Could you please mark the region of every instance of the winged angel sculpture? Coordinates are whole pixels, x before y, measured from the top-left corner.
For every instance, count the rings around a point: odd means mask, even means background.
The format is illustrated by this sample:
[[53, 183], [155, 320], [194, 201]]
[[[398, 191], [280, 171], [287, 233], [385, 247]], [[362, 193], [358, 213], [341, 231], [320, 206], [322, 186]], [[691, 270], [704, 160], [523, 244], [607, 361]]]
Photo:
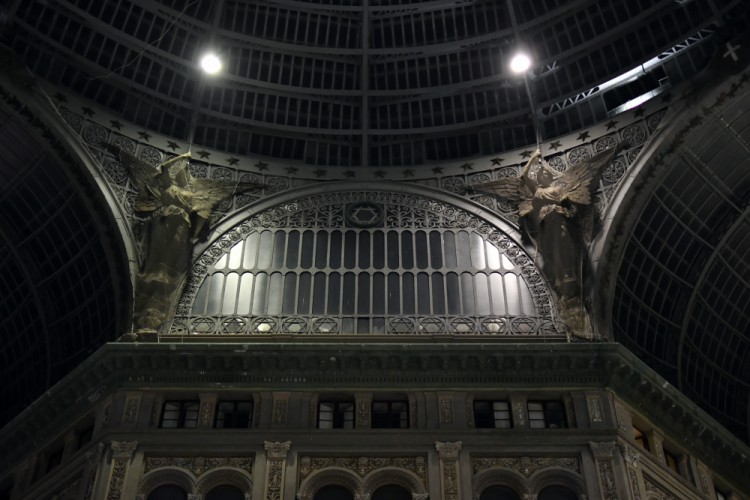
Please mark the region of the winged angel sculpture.
[[222, 201], [235, 194], [262, 187], [262, 184], [193, 178], [188, 168], [190, 152], [173, 158], [155, 167], [120, 148], [113, 148], [123, 166], [127, 169], [138, 192], [134, 205], [135, 213], [145, 217], [146, 230], [143, 246], [144, 258], [136, 278], [133, 328], [136, 338], [142, 338], [157, 332], [162, 326], [171, 306], [172, 299], [182, 278], [187, 271], [193, 247], [206, 228], [213, 211]]
[[[587, 338], [591, 336], [591, 327], [582, 297], [585, 248], [593, 239], [594, 211], [591, 206], [593, 194], [602, 168], [612, 162], [616, 149], [610, 148], [569, 168], [561, 173], [549, 167], [537, 149], [523, 169], [519, 177], [509, 177], [472, 186], [474, 190], [494, 194], [517, 206], [521, 228], [534, 245], [543, 260], [543, 270], [551, 282], [558, 297], [560, 319], [573, 334]], [[536, 166], [535, 171], [531, 172], [532, 166]]]

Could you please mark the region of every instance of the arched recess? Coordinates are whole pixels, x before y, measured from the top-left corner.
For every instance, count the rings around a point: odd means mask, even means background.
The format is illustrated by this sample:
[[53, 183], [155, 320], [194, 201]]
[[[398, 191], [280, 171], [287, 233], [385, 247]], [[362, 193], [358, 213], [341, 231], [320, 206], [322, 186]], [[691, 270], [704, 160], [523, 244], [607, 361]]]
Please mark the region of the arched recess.
[[395, 485], [403, 487], [408, 491], [416, 498], [423, 498], [428, 493], [421, 479], [413, 473], [407, 470], [396, 467], [384, 467], [371, 472], [363, 480], [363, 490], [368, 498], [379, 488], [388, 485]]
[[202, 475], [195, 485], [195, 490], [196, 494], [205, 495], [212, 489], [217, 486], [224, 485], [229, 485], [234, 486], [246, 493], [246, 497], [249, 498], [248, 494], [252, 492], [252, 479], [247, 472], [237, 468], [227, 467], [221, 467], [212, 470]]
[[528, 481], [521, 475], [509, 469], [497, 467], [483, 470], [474, 475], [472, 483], [472, 499], [478, 500], [485, 489], [495, 485], [507, 486], [516, 491], [521, 498], [530, 493], [530, 487]]
[[586, 487], [582, 477], [565, 469], [552, 467], [536, 472], [529, 477], [529, 487], [531, 495], [537, 495], [546, 487], [559, 485], [570, 489], [579, 499], [586, 494]]
[[207, 244], [200, 248], [177, 309], [177, 315], [170, 331], [174, 334], [362, 334], [409, 334], [560, 335], [553, 320], [552, 294], [516, 230], [479, 205], [459, 197], [447, 199], [445, 193], [418, 186], [377, 183], [332, 183], [282, 193], [243, 210], [219, 226]]
[[179, 486], [185, 490], [188, 494], [192, 494], [195, 490], [196, 478], [189, 472], [183, 469], [182, 468], [162, 468], [148, 472], [143, 477], [138, 487], [139, 494], [145, 499], [151, 491], [160, 486], [170, 484]]
[[340, 485], [350, 490], [357, 499], [364, 491], [361, 478], [351, 471], [340, 467], [328, 467], [313, 473], [302, 481], [296, 496], [297, 500], [312, 500], [316, 492], [321, 488], [328, 485]]

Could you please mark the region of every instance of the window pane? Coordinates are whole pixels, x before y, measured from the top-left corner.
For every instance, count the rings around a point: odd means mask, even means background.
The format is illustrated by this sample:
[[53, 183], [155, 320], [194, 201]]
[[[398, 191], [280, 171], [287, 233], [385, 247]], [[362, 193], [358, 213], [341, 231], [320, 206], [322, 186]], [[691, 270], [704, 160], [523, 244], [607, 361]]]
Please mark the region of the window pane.
[[458, 267], [462, 269], [469, 269], [472, 267], [471, 262], [471, 251], [469, 241], [469, 237], [468, 233], [464, 231], [460, 231], [457, 235], [457, 246], [456, 250], [458, 258]]
[[501, 265], [500, 253], [497, 247], [495, 247], [491, 242], [487, 241], [485, 242], [487, 261], [487, 267], [493, 270], [500, 269]]
[[313, 294], [312, 298], [313, 300], [313, 306], [312, 313], [316, 315], [325, 314], [326, 285], [326, 275], [323, 273], [316, 273], [314, 277]]
[[315, 257], [315, 266], [319, 269], [326, 269], [328, 262], [328, 255], [329, 251], [328, 246], [328, 233], [321, 231], [316, 234]]
[[237, 305], [237, 314], [244, 315], [249, 315], [251, 311], [252, 299], [252, 291], [254, 276], [250, 273], [244, 273], [241, 277], [239, 288], [239, 293]]
[[269, 269], [271, 266], [273, 250], [273, 234], [269, 231], [263, 231], [260, 236], [260, 249], [258, 255], [258, 269]]
[[448, 314], [453, 315], [457, 315], [461, 314], [461, 299], [458, 274], [453, 273], [448, 273], [446, 277], [446, 287], [447, 289], [446, 294], [448, 306]]
[[282, 311], [284, 315], [294, 314], [295, 310], [295, 301], [297, 293], [297, 276], [292, 273], [288, 273], [284, 279], [284, 289], [283, 306]]
[[370, 276], [364, 273], [360, 273], [358, 281], [357, 300], [357, 314], [370, 314]]
[[356, 266], [357, 246], [357, 233], [354, 231], [347, 231], [345, 235], [344, 265], [345, 269], [352, 269]]
[[399, 266], [399, 257], [400, 253], [399, 248], [399, 236], [397, 232], [393, 231], [389, 231], [387, 235], [387, 260], [389, 269], [397, 269]]
[[444, 240], [445, 267], [449, 269], [455, 269], [457, 265], [456, 250], [455, 234], [452, 232], [445, 232], [443, 236]]
[[281, 273], [273, 273], [270, 277], [267, 313], [270, 315], [277, 315], [281, 313], [282, 298], [283, 286]]
[[414, 287], [414, 276], [410, 273], [405, 273], [402, 277], [402, 287], [403, 293], [402, 310], [403, 314], [414, 314], [415, 310]]
[[309, 269], [312, 265], [313, 253], [314, 233], [308, 230], [303, 233], [301, 248], [301, 252], [300, 267], [304, 269]]
[[427, 236], [424, 231], [417, 231], [415, 234], [417, 267], [420, 269], [426, 269], [428, 266], [428, 253]]
[[489, 291], [488, 280], [486, 275], [482, 273], [478, 273], [475, 277], [476, 309], [476, 314], [484, 316], [491, 314]]
[[355, 273], [346, 273], [344, 276], [344, 282], [342, 312], [344, 314], [353, 314], [356, 294], [355, 281]]
[[373, 234], [373, 246], [372, 244], [373, 252], [373, 268], [379, 270], [384, 268], [385, 264], [385, 234], [381, 231], [375, 231]]
[[475, 233], [471, 233], [471, 260], [474, 268], [479, 269], [483, 269], [486, 267], [485, 262], [485, 253], [484, 251], [485, 243], [479, 234]]
[[258, 252], [258, 247], [260, 240], [260, 233], [254, 232], [247, 236], [246, 241], [244, 248], [243, 265], [244, 269], [253, 269], [256, 264], [256, 260]]
[[331, 273], [329, 277], [328, 292], [328, 302], [327, 306], [328, 310], [328, 314], [338, 314], [340, 310], [340, 288], [341, 276], [337, 273]]
[[266, 311], [266, 295], [268, 284], [268, 277], [266, 273], [261, 273], [256, 276], [253, 297], [252, 315], [263, 315]]
[[206, 314], [214, 315], [219, 314], [221, 306], [221, 299], [223, 291], [223, 287], [225, 276], [219, 272], [210, 277], [210, 282], [207, 299]]
[[333, 231], [330, 236], [329, 263], [330, 268], [335, 269], [339, 269], [341, 266], [341, 257], [343, 236], [340, 231]]
[[274, 248], [273, 253], [272, 264], [274, 269], [280, 269], [284, 265], [285, 259], [285, 253], [287, 234], [282, 231], [278, 231], [274, 233]]
[[235, 314], [239, 281], [239, 275], [236, 273], [230, 273], [226, 278], [224, 289], [224, 293], [222, 305], [222, 314], [227, 315]]
[[473, 286], [474, 284], [473, 276], [468, 273], [463, 273], [461, 276], [461, 281], [462, 309], [464, 315], [475, 315], [475, 307], [474, 290]]
[[429, 315], [430, 313], [431, 300], [430, 291], [429, 277], [427, 273], [419, 273], [417, 276], [418, 309], [418, 314]]
[[501, 316], [506, 314], [504, 287], [503, 277], [498, 273], [492, 273], [489, 278], [490, 280], [490, 288], [492, 303], [492, 314]]
[[299, 276], [298, 285], [297, 310], [297, 314], [306, 315], [310, 313], [310, 292], [312, 277], [310, 273], [303, 273]]
[[401, 291], [400, 287], [401, 283], [400, 276], [396, 273], [390, 273], [388, 276], [388, 313], [392, 315], [401, 314]]
[[407, 232], [401, 234], [401, 264], [404, 269], [412, 269], [414, 266], [413, 247], [413, 243], [412, 234]]
[[298, 231], [290, 231], [288, 237], [288, 241], [286, 253], [286, 268], [293, 269], [298, 267], [299, 260], [299, 256], [300, 234]]
[[522, 312], [520, 301], [520, 295], [518, 287], [518, 279], [516, 275], [512, 273], [507, 273], [503, 278], [507, 300], [508, 315], [520, 315]]
[[368, 269], [370, 266], [370, 233], [363, 231], [359, 233], [359, 240], [358, 265], [360, 269]]
[[240, 268], [242, 264], [243, 250], [243, 241], [240, 241], [234, 245], [229, 252], [228, 265], [227, 267], [230, 269], [235, 270]]
[[375, 273], [373, 276], [372, 290], [373, 300], [373, 308], [372, 312], [375, 314], [385, 314], [385, 297], [386, 293], [385, 288], [385, 275], [382, 273]]
[[445, 297], [444, 288], [443, 275], [439, 273], [432, 273], [432, 310], [433, 314], [445, 314]]
[[438, 269], [443, 267], [443, 258], [442, 240], [441, 233], [437, 231], [431, 231], [429, 235], [430, 251], [430, 266], [434, 269]]

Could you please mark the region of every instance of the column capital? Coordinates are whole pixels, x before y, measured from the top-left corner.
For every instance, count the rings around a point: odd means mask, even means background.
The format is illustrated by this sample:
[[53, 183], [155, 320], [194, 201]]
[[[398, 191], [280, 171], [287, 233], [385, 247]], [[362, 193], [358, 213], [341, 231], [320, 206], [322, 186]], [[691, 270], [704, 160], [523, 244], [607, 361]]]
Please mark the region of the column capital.
[[264, 447], [268, 459], [284, 460], [291, 447], [291, 441], [281, 442], [274, 442], [264, 441]]
[[130, 459], [137, 447], [138, 441], [127, 442], [123, 441], [112, 441], [110, 446], [113, 453], [113, 457], [118, 458], [126, 458]]
[[435, 446], [438, 456], [441, 460], [457, 460], [460, 451], [462, 446], [462, 441], [452, 442], [442, 442], [436, 441]]

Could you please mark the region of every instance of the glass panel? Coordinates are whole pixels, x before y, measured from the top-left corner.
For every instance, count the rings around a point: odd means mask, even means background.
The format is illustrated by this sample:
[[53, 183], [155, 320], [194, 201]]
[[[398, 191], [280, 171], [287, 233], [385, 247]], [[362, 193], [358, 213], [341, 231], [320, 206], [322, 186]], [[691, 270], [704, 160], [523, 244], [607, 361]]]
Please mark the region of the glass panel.
[[330, 236], [329, 267], [333, 269], [337, 269], [341, 268], [341, 258], [342, 246], [343, 234], [339, 231], [333, 231]]
[[469, 239], [469, 234], [464, 231], [460, 231], [457, 235], [457, 247], [456, 249], [458, 261], [458, 267], [462, 269], [468, 269], [472, 268], [470, 257], [471, 255]]
[[332, 273], [329, 275], [328, 292], [328, 300], [327, 304], [328, 314], [338, 314], [340, 310], [340, 293], [341, 277], [339, 273]]
[[223, 254], [216, 262], [212, 267], [216, 270], [222, 270], [226, 267], [227, 259], [228, 261], [228, 256], [227, 254]]
[[461, 276], [462, 311], [464, 315], [474, 315], [475, 313], [474, 284], [473, 275], [464, 272]]
[[265, 314], [266, 308], [266, 295], [268, 284], [268, 275], [265, 273], [258, 273], [255, 278], [255, 283], [253, 295], [253, 306], [251, 312], [254, 315], [261, 315]]
[[320, 231], [316, 234], [315, 253], [315, 264], [316, 268], [321, 269], [326, 269], [329, 258], [328, 260], [328, 242], [329, 236], [327, 232]]
[[355, 330], [355, 325], [354, 318], [348, 317], [344, 317], [346, 318], [342, 318], [341, 329], [342, 327], [341, 333], [346, 334], [352, 334], [356, 333]]
[[414, 314], [415, 310], [414, 289], [414, 276], [410, 273], [405, 273], [402, 277], [403, 301], [402, 310], [403, 314]]
[[257, 265], [259, 269], [269, 269], [272, 261], [273, 245], [272, 243], [273, 239], [273, 234], [269, 231], [263, 231], [260, 236], [260, 245], [258, 255], [258, 263]]
[[449, 269], [455, 269], [457, 265], [456, 248], [455, 233], [448, 231], [443, 234], [444, 242], [445, 267]]
[[295, 310], [295, 305], [297, 292], [296, 288], [297, 282], [297, 276], [292, 273], [287, 273], [284, 279], [283, 305], [282, 312], [284, 315], [294, 314]]
[[489, 291], [487, 276], [483, 273], [479, 273], [475, 276], [476, 308], [476, 314], [483, 316], [491, 314]]
[[253, 269], [256, 264], [256, 260], [258, 252], [258, 247], [260, 240], [260, 233], [254, 232], [247, 236], [246, 241], [244, 248], [243, 267], [246, 269]]
[[365, 273], [360, 273], [358, 277], [357, 306], [357, 314], [370, 314], [370, 276]]
[[492, 273], [490, 276], [490, 287], [492, 302], [492, 314], [501, 316], [506, 314], [505, 295], [502, 275], [498, 273]]
[[370, 322], [369, 317], [364, 317], [356, 319], [357, 325], [357, 334], [371, 334], [370, 327]]
[[313, 255], [314, 233], [308, 230], [304, 232], [302, 237], [301, 254], [301, 261], [300, 266], [304, 269], [309, 269], [312, 265]]
[[487, 262], [487, 267], [493, 270], [498, 270], [501, 266], [500, 252], [497, 247], [495, 247], [491, 242], [487, 241], [485, 243]]
[[281, 313], [282, 297], [282, 293], [283, 289], [282, 284], [282, 280], [283, 276], [279, 273], [273, 273], [270, 277], [270, 282], [269, 286], [267, 314], [272, 315], [277, 315]]
[[385, 318], [381, 317], [375, 317], [372, 321], [372, 334], [385, 334]]
[[373, 304], [373, 308], [372, 312], [375, 314], [385, 314], [385, 275], [382, 273], [375, 273], [373, 276], [372, 292]]
[[210, 277], [210, 287], [208, 292], [206, 314], [212, 315], [219, 314], [221, 306], [221, 297], [222, 295], [225, 276], [219, 272]]
[[401, 258], [402, 264], [401, 264], [404, 269], [412, 269], [414, 266], [413, 247], [413, 243], [412, 234], [408, 232], [401, 233]]
[[372, 247], [373, 257], [373, 268], [379, 270], [384, 268], [385, 262], [385, 234], [381, 231], [375, 231], [373, 234], [373, 243]]
[[399, 236], [397, 232], [393, 231], [389, 231], [387, 235], [387, 260], [389, 269], [397, 269], [399, 266]]
[[425, 269], [428, 267], [429, 257], [428, 253], [427, 236], [424, 231], [418, 231], [415, 233], [416, 251], [417, 267], [420, 269]]
[[368, 269], [370, 266], [370, 233], [364, 231], [359, 233], [359, 250], [358, 255], [359, 261], [358, 265], [360, 269]]
[[503, 254], [502, 257], [502, 264], [505, 270], [512, 270], [516, 267], [514, 265], [507, 256]]
[[357, 233], [354, 231], [347, 231], [345, 235], [344, 263], [345, 269], [352, 269], [356, 266], [357, 244]]
[[485, 258], [485, 242], [479, 234], [475, 233], [471, 233], [471, 260], [474, 268], [479, 269], [483, 269], [486, 267]]
[[314, 277], [313, 294], [313, 308], [312, 313], [316, 315], [320, 315], [325, 313], [326, 285], [326, 275], [323, 273], [316, 273]]
[[288, 235], [288, 241], [286, 255], [286, 268], [293, 269], [298, 267], [299, 260], [299, 256], [300, 234], [298, 231], [290, 231]]
[[531, 293], [525, 281], [521, 279], [518, 280], [521, 291], [522, 305], [522, 314], [524, 313], [528, 315], [535, 315], [536, 313]]
[[250, 314], [252, 306], [253, 294], [253, 275], [250, 273], [244, 273], [240, 280], [240, 292], [239, 297], [237, 300], [237, 314]]
[[507, 306], [508, 314], [514, 316], [519, 315], [523, 312], [520, 303], [520, 296], [518, 286], [518, 279], [516, 275], [512, 273], [504, 274], [503, 280], [505, 284], [505, 291], [507, 299]]
[[355, 287], [355, 273], [346, 273], [344, 276], [342, 314], [354, 314], [354, 309], [356, 288]]
[[192, 314], [201, 315], [205, 314], [206, 303], [211, 280], [211, 276], [207, 276], [204, 280], [199, 289], [197, 293], [191, 310]]
[[400, 277], [397, 273], [390, 273], [388, 276], [388, 314], [396, 315], [401, 313], [401, 291], [400, 286], [401, 282]]
[[303, 273], [299, 276], [298, 291], [297, 310], [297, 314], [304, 315], [309, 314], [310, 308], [310, 290], [312, 278], [311, 273]]
[[458, 275], [455, 273], [448, 273], [446, 277], [446, 286], [447, 290], [446, 294], [448, 306], [448, 314], [453, 315], [461, 315], [461, 299]]
[[417, 294], [419, 298], [417, 313], [420, 314], [430, 314], [430, 276], [426, 273], [419, 273], [417, 276]]
[[231, 315], [235, 313], [237, 299], [239, 280], [239, 275], [236, 273], [230, 273], [226, 278], [224, 289], [224, 293], [222, 307], [222, 314], [227, 315]]
[[443, 254], [441, 234], [439, 231], [432, 231], [429, 233], [430, 255], [431, 269], [437, 269], [442, 268], [443, 264]]
[[238, 269], [242, 266], [243, 250], [244, 241], [239, 241], [233, 246], [229, 252], [228, 264], [228, 268], [234, 270]]
[[445, 314], [445, 296], [443, 275], [439, 273], [432, 273], [432, 314]]
[[278, 231], [274, 233], [274, 246], [272, 262], [273, 262], [273, 269], [280, 269], [284, 265], [285, 259], [285, 254], [286, 240], [287, 234], [282, 231]]

